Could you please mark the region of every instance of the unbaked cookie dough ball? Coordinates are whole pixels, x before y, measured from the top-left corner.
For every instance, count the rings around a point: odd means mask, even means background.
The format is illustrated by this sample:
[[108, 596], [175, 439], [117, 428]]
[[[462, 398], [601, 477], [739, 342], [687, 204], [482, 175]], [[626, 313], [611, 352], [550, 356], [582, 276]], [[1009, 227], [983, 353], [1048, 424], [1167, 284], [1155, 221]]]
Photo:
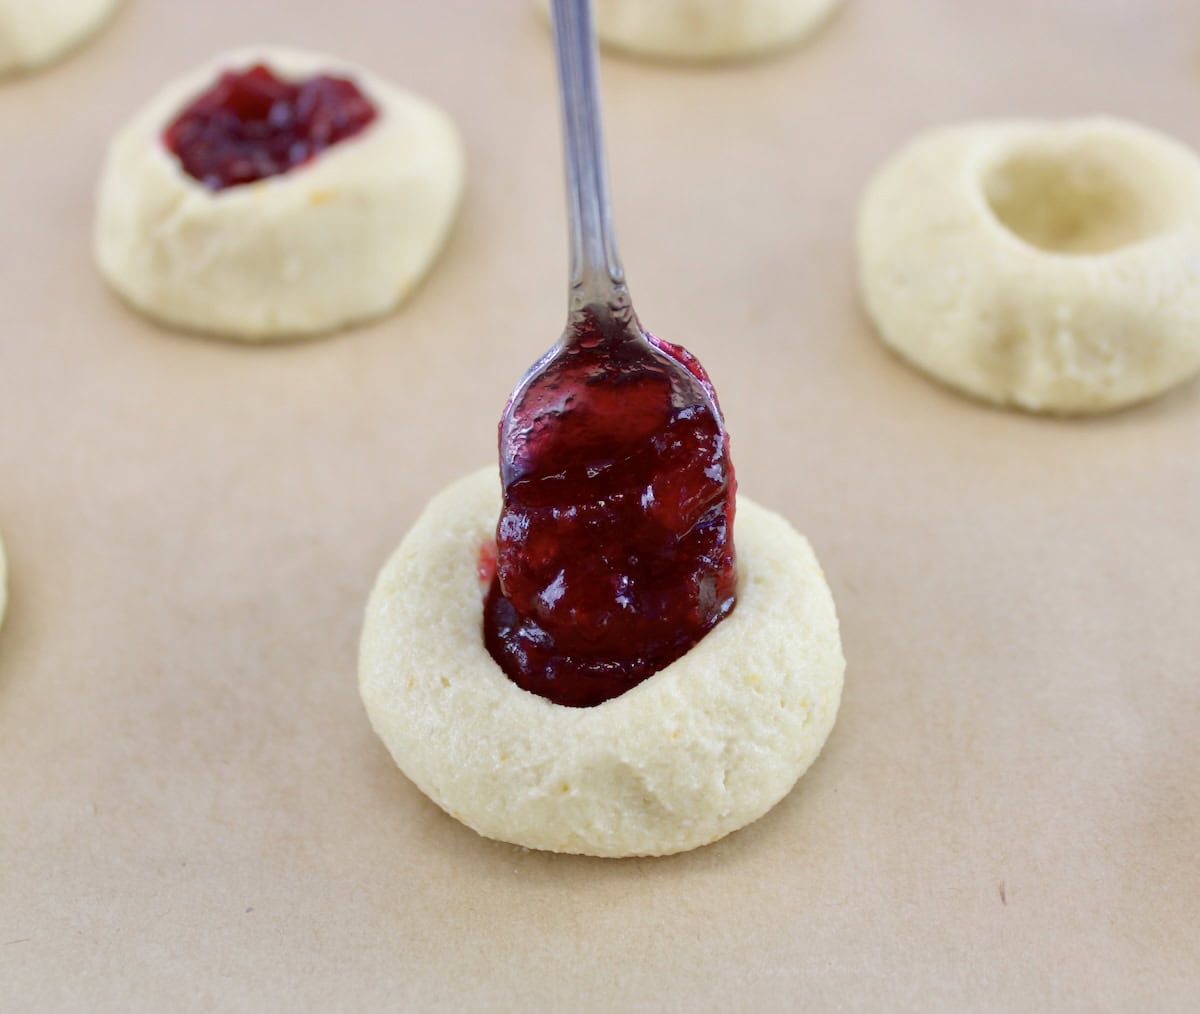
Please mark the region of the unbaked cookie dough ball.
[[[842, 0], [593, 0], [597, 36], [603, 45], [636, 55], [665, 60], [692, 61], [718, 61], [752, 57], [798, 43], [823, 23]], [[538, 0], [544, 10], [549, 10], [549, 0]]]
[[[463, 186], [464, 158], [458, 131], [437, 107], [358, 68], [326, 56], [262, 47], [228, 54], [168, 85], [111, 140], [100, 183], [94, 241], [97, 263], [107, 282], [135, 308], [170, 326], [252, 342], [319, 334], [388, 313], [409, 295], [435, 259], [454, 219]], [[195, 178], [167, 145], [165, 133], [200, 97], [212, 107], [229, 75], [246, 76], [226, 105], [236, 109], [251, 108], [271, 146], [260, 153], [239, 147], [223, 161], [207, 147], [213, 114], [192, 131], [172, 131], [171, 138], [194, 139], [188, 164], [210, 166], [211, 177]], [[287, 87], [313, 85], [292, 104], [267, 101], [265, 114], [253, 89], [276, 87], [281, 80]], [[279, 138], [305, 115], [304, 134], [296, 147]], [[349, 112], [337, 107], [349, 90]], [[223, 185], [222, 178], [253, 180]]]
[[859, 277], [863, 300], [884, 341], [924, 372], [977, 398], [1034, 411], [1073, 414], [1106, 411], [1150, 398], [1200, 371], [1200, 157], [1182, 144], [1137, 124], [1106, 118], [1074, 120], [981, 122], [931, 131], [917, 136], [877, 172], [862, 197], [857, 232]]
[[687, 654], [622, 695], [590, 708], [564, 707], [521, 689], [507, 678], [483, 645], [479, 550], [494, 534], [500, 507], [500, 482], [493, 467], [456, 482], [434, 498], [383, 569], [369, 601], [360, 649], [360, 690], [372, 725], [406, 775], [440, 807], [484, 836], [532, 848], [609, 857], [670, 854], [708, 844], [757, 819], [784, 797], [817, 756], [835, 722], [845, 668], [833, 600], [812, 550], [784, 519], [740, 497], [735, 522], [739, 577], [737, 607]]
[[102, 25], [121, 0], [0, 0], [0, 75], [25, 72], [56, 60], [84, 40]]

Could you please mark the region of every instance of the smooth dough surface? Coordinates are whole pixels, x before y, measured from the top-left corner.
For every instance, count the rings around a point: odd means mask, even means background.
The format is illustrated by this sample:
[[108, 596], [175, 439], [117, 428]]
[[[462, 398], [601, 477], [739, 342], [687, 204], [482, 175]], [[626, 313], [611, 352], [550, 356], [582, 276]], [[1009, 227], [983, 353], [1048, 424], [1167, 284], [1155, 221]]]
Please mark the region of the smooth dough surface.
[[97, 30], [121, 0], [0, 0], [0, 75], [31, 70], [57, 59]]
[[924, 372], [975, 397], [1028, 410], [1073, 414], [1110, 410], [1152, 397], [1200, 371], [1200, 159], [1181, 143], [1138, 125], [1105, 117], [1078, 120], [981, 122], [921, 133], [881, 168], [866, 187], [858, 217], [858, 265], [862, 299], [883, 340]]
[[[594, 0], [594, 14], [598, 38], [607, 47], [642, 56], [666, 60], [714, 61], [744, 58], [775, 50], [800, 41], [823, 23], [842, 0], [663, 0]], [[549, 0], [540, 0], [542, 7], [549, 11]]]
[[5, 615], [7, 602], [7, 569], [6, 558], [3, 540], [0, 538], [0, 624], [2, 624]]
[[[111, 141], [100, 183], [94, 243], [99, 270], [116, 291], [146, 315], [175, 327], [255, 342], [325, 332], [390, 312], [413, 290], [441, 248], [457, 209], [464, 178], [464, 154], [457, 130], [446, 115], [430, 103], [332, 57], [259, 46], [222, 56], [167, 86]], [[378, 117], [364, 131], [327, 149], [310, 162], [277, 176], [213, 192], [186, 173], [160, 140], [165, 126], [224, 70], [244, 68], [262, 61], [282, 76], [297, 79], [324, 72], [350, 76], [378, 108]]]
[[707, 844], [759, 818], [784, 796], [818, 755], [835, 721], [845, 670], [833, 600], [812, 550], [784, 519], [740, 497], [734, 526], [739, 570], [738, 604], [732, 613], [685, 656], [618, 698], [589, 709], [563, 708], [510, 683], [483, 646], [478, 557], [483, 541], [493, 537], [500, 506], [500, 483], [494, 467], [461, 479], [433, 499], [381, 572], [367, 607], [360, 654], [360, 690], [372, 725], [406, 775], [440, 807], [484, 836], [532, 848], [609, 857], [668, 854]]

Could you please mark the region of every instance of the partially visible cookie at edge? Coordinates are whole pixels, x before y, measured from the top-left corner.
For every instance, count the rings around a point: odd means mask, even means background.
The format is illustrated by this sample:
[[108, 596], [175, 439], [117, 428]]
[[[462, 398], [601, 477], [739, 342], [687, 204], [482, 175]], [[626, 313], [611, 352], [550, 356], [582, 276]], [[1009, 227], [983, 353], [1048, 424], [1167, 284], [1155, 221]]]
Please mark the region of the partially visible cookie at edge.
[[0, 77], [31, 72], [58, 61], [101, 29], [120, 4], [121, 0], [0, 0]]
[[[599, 42], [607, 48], [645, 58], [676, 62], [715, 62], [752, 59], [798, 44], [822, 27], [840, 5], [841, 0], [647, 0], [594, 0], [594, 15]], [[537, 0], [544, 13], [549, 13], [550, 0]]]

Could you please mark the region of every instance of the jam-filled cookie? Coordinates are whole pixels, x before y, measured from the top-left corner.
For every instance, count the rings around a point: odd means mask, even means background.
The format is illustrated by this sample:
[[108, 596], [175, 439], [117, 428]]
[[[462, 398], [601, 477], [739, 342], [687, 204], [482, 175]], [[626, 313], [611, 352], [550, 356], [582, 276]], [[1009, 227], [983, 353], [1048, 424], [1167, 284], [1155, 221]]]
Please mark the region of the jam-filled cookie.
[[56, 60], [84, 41], [101, 27], [121, 0], [0, 0], [0, 76], [30, 71]]
[[1161, 134], [1129, 122], [1096, 117], [1084, 120], [983, 122], [930, 131], [915, 138], [877, 172], [863, 195], [858, 222], [859, 276], [863, 300], [884, 341], [921, 370], [975, 397], [1036, 412], [1089, 413], [1114, 409], [1155, 396], [1200, 371], [1200, 159], [1192, 150]]
[[458, 207], [464, 176], [463, 149], [450, 118], [433, 105], [358, 68], [324, 56], [274, 48], [256, 48], [225, 55], [166, 87], [111, 141], [100, 184], [94, 249], [101, 272], [116, 291], [145, 314], [174, 327], [251, 341], [311, 335], [376, 317], [393, 309], [413, 290], [440, 250]]
[[368, 606], [360, 654], [360, 690], [373, 726], [407, 777], [444, 810], [485, 836], [537, 849], [611, 857], [670, 854], [710, 843], [762, 816], [788, 792], [820, 752], [837, 715], [845, 669], [833, 600], [813, 551], [784, 519], [740, 497], [735, 524], [738, 567], [736, 607], [680, 657], [619, 695], [592, 707], [567, 707], [517, 686], [485, 646], [479, 552], [493, 540], [501, 507], [497, 472], [490, 467], [461, 480], [433, 499], [379, 576]]
[[786, 794], [820, 751], [838, 712], [844, 667], [833, 600], [808, 543], [781, 518], [738, 496], [724, 419], [707, 373], [687, 351], [644, 332], [627, 304], [575, 308], [560, 343], [525, 376], [510, 400], [500, 429], [500, 473], [487, 468], [436, 496], [383, 570], [369, 602], [360, 655], [360, 689], [373, 725], [403, 771], [440, 806], [482, 834], [529, 847], [602, 856], [661, 855], [704, 845], [758, 818]]

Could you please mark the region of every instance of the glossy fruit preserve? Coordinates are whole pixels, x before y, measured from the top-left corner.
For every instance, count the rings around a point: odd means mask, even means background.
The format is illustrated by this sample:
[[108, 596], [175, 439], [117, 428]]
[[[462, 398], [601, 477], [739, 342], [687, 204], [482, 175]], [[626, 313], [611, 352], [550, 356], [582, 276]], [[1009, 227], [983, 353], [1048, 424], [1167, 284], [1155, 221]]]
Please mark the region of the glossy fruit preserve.
[[[585, 708], [616, 697], [684, 654], [734, 608], [736, 579], [732, 534], [736, 484], [723, 423], [706, 405], [678, 404], [666, 369], [647, 369], [646, 355], [588, 318], [541, 398], [539, 423], [523, 436], [521, 455], [501, 462], [504, 500], [497, 531], [493, 577], [490, 545], [481, 556], [481, 578], [491, 577], [484, 605], [484, 640], [490, 653], [513, 682], [558, 704]], [[711, 384], [699, 363], [684, 348], [650, 337], [659, 353], [686, 367], [712, 395]]]
[[377, 110], [350, 79], [323, 75], [296, 82], [283, 80], [262, 64], [241, 72], [223, 72], [214, 85], [190, 103], [164, 131], [164, 145], [179, 159], [185, 171], [211, 189], [218, 190], [280, 174], [308, 161], [334, 144], [360, 132], [376, 118]]

